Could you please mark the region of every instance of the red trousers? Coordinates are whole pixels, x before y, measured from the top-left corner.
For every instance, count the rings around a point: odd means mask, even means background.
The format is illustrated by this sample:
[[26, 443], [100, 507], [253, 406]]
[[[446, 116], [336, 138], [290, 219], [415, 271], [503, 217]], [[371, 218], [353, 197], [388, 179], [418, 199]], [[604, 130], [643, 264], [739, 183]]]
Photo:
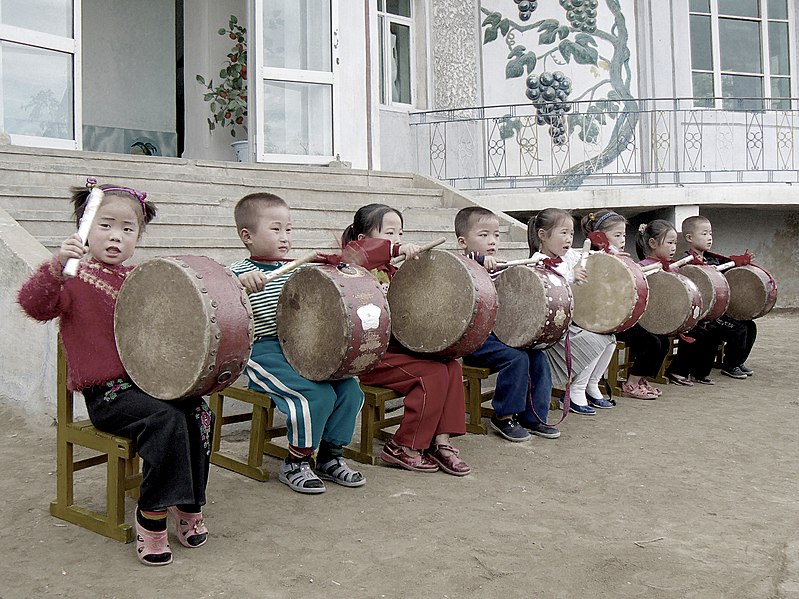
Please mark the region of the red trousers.
[[392, 344], [381, 361], [369, 372], [358, 377], [366, 385], [385, 387], [405, 395], [403, 417], [394, 438], [397, 444], [419, 450], [428, 449], [435, 435], [441, 434], [460, 435], [465, 434], [465, 405], [461, 364], [454, 360], [440, 361], [433, 359], [427, 359], [407, 353]]

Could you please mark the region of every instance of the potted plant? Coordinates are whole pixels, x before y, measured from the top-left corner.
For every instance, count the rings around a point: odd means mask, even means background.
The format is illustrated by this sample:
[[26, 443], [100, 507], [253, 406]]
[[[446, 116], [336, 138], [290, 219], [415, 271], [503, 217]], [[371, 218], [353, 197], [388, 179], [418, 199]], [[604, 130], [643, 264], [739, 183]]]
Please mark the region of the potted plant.
[[[213, 78], [208, 81], [201, 75], [196, 76], [197, 82], [205, 87], [204, 100], [210, 103], [212, 118], [207, 119], [209, 130], [213, 132], [218, 125], [223, 128], [229, 126], [231, 136], [235, 138], [238, 132], [242, 132], [246, 138], [247, 96], [247, 46], [246, 29], [239, 24], [236, 16], [231, 14], [227, 28], [220, 28], [217, 34], [229, 37], [234, 44], [225, 61], [223, 67], [219, 72], [219, 83], [215, 85]], [[234, 147], [239, 144], [247, 142], [234, 142]], [[239, 148], [235, 149], [239, 156]]]

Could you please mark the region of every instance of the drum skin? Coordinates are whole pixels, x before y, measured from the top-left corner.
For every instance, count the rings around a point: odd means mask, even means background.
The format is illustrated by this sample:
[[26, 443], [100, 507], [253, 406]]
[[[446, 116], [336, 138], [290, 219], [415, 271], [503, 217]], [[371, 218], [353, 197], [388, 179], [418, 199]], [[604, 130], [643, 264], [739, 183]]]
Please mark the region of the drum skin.
[[738, 320], [752, 320], [765, 315], [774, 307], [777, 299], [777, 285], [770, 273], [762, 268], [751, 264], [744, 266], [732, 268], [725, 272], [725, 275], [730, 287], [730, 300], [726, 315]]
[[702, 309], [699, 319], [709, 321], [716, 320], [727, 311], [730, 299], [730, 287], [725, 276], [714, 267], [706, 265], [686, 265], [679, 270], [679, 274], [688, 277], [699, 289], [702, 299]]
[[494, 326], [497, 309], [497, 294], [490, 277], [483, 267], [474, 260], [442, 250], [430, 250], [419, 255], [418, 259], [406, 260], [395, 274], [390, 284], [387, 296], [391, 311], [392, 332], [398, 342], [411, 351], [436, 355], [443, 358], [455, 358], [470, 354], [483, 344]]
[[575, 324], [586, 330], [602, 334], [621, 332], [630, 328], [638, 322], [646, 308], [649, 295], [647, 280], [638, 264], [624, 256], [617, 256], [605, 253], [595, 253], [588, 256], [586, 264], [588, 280], [583, 283], [571, 285], [574, 299], [573, 320]]
[[642, 328], [656, 335], [672, 335], [688, 331], [696, 325], [702, 312], [702, 296], [697, 286], [687, 277], [680, 274], [663, 271], [659, 271], [647, 277], [650, 291], [648, 307], [639, 321]]
[[563, 277], [553, 271], [538, 267], [524, 266], [515, 266], [501, 271], [494, 281], [497, 292], [498, 303], [497, 316], [493, 331], [500, 341], [512, 347], [542, 349], [555, 344], [564, 336], [572, 319], [573, 300], [570, 287]]
[[114, 317], [114, 333], [119, 354], [126, 371], [134, 383], [145, 392], [159, 399], [170, 400], [213, 393], [234, 382], [245, 368], [253, 342], [253, 317], [249, 301], [237, 278], [226, 268], [210, 258], [201, 256], [173, 256], [155, 258], [144, 262], [132, 270], [122, 285], [117, 300]]
[[297, 270], [285, 283], [280, 294], [277, 311], [278, 338], [287, 361], [301, 376], [316, 381], [335, 380], [360, 374], [372, 368], [384, 355], [388, 345], [391, 327], [388, 303], [378, 281], [365, 269], [360, 266], [342, 264], [338, 265], [314, 265]]

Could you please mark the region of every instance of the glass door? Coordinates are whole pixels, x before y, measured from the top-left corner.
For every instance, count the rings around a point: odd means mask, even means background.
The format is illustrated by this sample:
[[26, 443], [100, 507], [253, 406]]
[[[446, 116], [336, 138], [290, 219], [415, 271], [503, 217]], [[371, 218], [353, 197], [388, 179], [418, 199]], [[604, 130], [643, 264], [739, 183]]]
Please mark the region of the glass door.
[[68, 149], [81, 149], [80, 85], [74, 85], [80, 82], [80, 0], [0, 0], [0, 130], [10, 135], [13, 144]]
[[336, 79], [338, 60], [337, 49], [338, 45], [337, 0], [255, 0], [252, 28], [255, 47], [253, 72], [260, 74], [252, 79], [254, 87], [251, 94], [254, 107], [249, 112], [257, 118], [254, 124], [250, 118], [250, 128], [255, 131], [256, 161], [313, 164], [327, 163], [336, 156], [336, 124], [334, 116], [337, 103]]

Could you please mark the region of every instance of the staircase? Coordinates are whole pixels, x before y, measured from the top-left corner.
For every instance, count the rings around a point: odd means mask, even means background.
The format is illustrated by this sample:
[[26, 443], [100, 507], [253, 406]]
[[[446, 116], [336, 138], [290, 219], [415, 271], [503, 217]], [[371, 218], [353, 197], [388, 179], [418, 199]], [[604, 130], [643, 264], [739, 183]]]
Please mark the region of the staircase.
[[[232, 163], [11, 147], [1, 147], [0, 152], [0, 207], [48, 249], [55, 250], [62, 240], [75, 232], [69, 201], [69, 186], [85, 186], [85, 177], [92, 176], [102, 183], [110, 182], [145, 190], [158, 207], [158, 216], [148, 227], [134, 257], [134, 263], [158, 255], [203, 254], [227, 265], [246, 254], [233, 223], [233, 208], [238, 198], [256, 191], [268, 191], [283, 197], [291, 207], [294, 230], [292, 255], [299, 255], [311, 249], [333, 250], [357, 208], [368, 203], [384, 203], [401, 210], [405, 223], [405, 240], [421, 244], [442, 236], [447, 238], [446, 249], [456, 249], [453, 222], [458, 209], [475, 203], [428, 178], [406, 173], [390, 173], [321, 167]], [[527, 255], [526, 234], [523, 227], [505, 216], [502, 220], [503, 254], [511, 259]]]

